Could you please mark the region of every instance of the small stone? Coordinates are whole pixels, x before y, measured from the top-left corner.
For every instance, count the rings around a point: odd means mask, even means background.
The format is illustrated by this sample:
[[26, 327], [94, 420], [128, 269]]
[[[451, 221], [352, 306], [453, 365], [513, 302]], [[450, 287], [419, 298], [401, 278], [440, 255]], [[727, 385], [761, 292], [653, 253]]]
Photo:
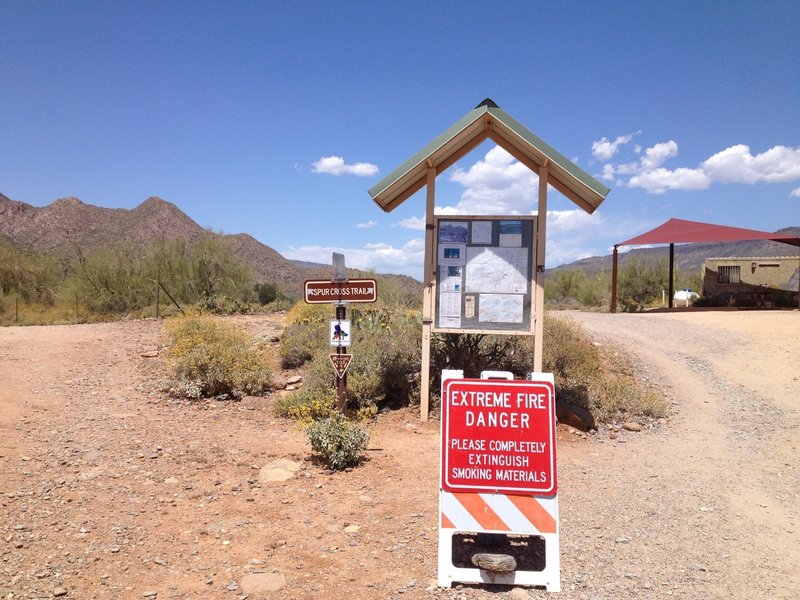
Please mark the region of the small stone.
[[508, 595], [510, 600], [530, 600], [531, 596], [528, 591], [522, 588], [515, 588], [510, 591]]
[[359, 531], [360, 527], [361, 526], [357, 525], [353, 524], [354, 525], [348, 525], [344, 528], [344, 532], [347, 533], [355, 533]]
[[178, 479], [175, 477], [170, 477], [166, 479], [165, 479], [164, 483], [168, 485], [174, 485], [178, 484]]
[[708, 570], [706, 566], [700, 563], [693, 563], [691, 567], [694, 570], [700, 571], [704, 572]]
[[243, 594], [249, 595], [252, 594], [266, 594], [276, 592], [282, 589], [286, 585], [285, 577], [279, 573], [251, 573], [241, 578], [241, 587]]
[[496, 573], [509, 573], [517, 570], [517, 564], [515, 559], [512, 555], [502, 554], [477, 553], [471, 556], [471, 561], [473, 565], [481, 569]]
[[627, 422], [623, 424], [623, 428], [628, 431], [635, 432], [639, 432], [642, 430], [642, 426], [639, 423], [635, 422]]
[[358, 498], [361, 503], [369, 505], [373, 504], [373, 498], [367, 495], [363, 495]]
[[294, 375], [294, 376], [288, 378], [287, 380], [287, 384], [291, 385], [295, 385], [301, 382], [302, 380], [302, 376], [298, 375]]
[[234, 591], [238, 590], [238, 586], [236, 582], [234, 581], [233, 581], [228, 584], [224, 587], [229, 591]]
[[152, 350], [150, 351], [142, 352], [140, 356], [144, 358], [154, 358], [159, 356], [159, 351], [157, 350]]
[[149, 598], [156, 597], [158, 592], [150, 590], [152, 591], [147, 591], [143, 592], [143, 597]]
[[66, 596], [68, 594], [68, 590], [66, 588], [62, 587], [58, 587], [53, 590], [53, 596], [56, 597]]
[[260, 482], [265, 483], [281, 482], [293, 478], [296, 472], [300, 470], [302, 464], [288, 459], [282, 458], [263, 466], [260, 470], [258, 478]]
[[615, 540], [616, 543], [621, 544], [626, 544], [630, 542], [630, 538], [626, 537], [617, 537]]

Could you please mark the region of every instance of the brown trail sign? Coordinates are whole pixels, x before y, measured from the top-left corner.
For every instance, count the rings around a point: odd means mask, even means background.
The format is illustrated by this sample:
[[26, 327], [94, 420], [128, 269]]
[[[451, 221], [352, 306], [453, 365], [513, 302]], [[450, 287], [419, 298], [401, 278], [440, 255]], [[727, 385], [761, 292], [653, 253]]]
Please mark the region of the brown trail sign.
[[351, 279], [346, 281], [314, 280], [305, 280], [304, 297], [306, 303], [371, 303], [377, 301], [377, 287], [375, 279]]
[[339, 379], [343, 378], [352, 359], [353, 355], [349, 354], [329, 354], [329, 357], [334, 368], [337, 374]]

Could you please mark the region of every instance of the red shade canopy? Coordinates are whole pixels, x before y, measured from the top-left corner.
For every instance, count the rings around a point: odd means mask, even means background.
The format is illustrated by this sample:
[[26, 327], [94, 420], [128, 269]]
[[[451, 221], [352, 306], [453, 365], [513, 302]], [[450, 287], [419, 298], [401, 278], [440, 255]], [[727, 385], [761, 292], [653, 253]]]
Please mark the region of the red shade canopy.
[[704, 242], [719, 242], [753, 240], [768, 240], [800, 246], [800, 237], [790, 235], [773, 233], [743, 228], [718, 225], [672, 218], [655, 229], [615, 245], [620, 246]]

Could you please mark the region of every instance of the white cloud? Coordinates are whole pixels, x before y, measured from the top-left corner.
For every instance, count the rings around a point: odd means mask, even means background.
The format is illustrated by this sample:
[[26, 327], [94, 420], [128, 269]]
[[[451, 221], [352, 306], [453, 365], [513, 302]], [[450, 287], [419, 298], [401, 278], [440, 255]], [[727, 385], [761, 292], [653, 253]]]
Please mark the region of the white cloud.
[[628, 143], [632, 140], [634, 136], [640, 134], [641, 130], [630, 134], [619, 136], [612, 142], [606, 137], [604, 137], [597, 141], [593, 142], [592, 147], [592, 154], [597, 160], [604, 161], [608, 161], [617, 153], [620, 146]]
[[367, 229], [375, 227], [377, 225], [377, 221], [371, 220], [370, 221], [363, 223], [359, 223], [355, 226], [360, 229]]
[[449, 180], [461, 184], [465, 189], [456, 207], [442, 207], [436, 211], [442, 214], [529, 214], [537, 198], [538, 176], [499, 146], [495, 146], [487, 152], [483, 159], [478, 161], [467, 170], [455, 169]]
[[749, 146], [742, 144], [730, 147], [712, 156], [701, 164], [702, 168], [711, 178], [721, 183], [737, 183], [752, 184], [760, 182], [786, 182], [800, 179], [800, 147], [794, 148], [778, 145], [754, 156], [751, 154]]
[[[695, 168], [683, 167], [669, 169], [662, 166], [668, 159], [678, 156], [678, 145], [673, 139], [646, 148], [638, 161], [617, 164], [609, 162], [603, 165], [599, 177], [608, 181], [617, 180], [618, 185], [645, 189], [648, 193], [659, 194], [671, 190], [706, 190], [714, 183], [730, 184], [734, 183], [752, 185], [760, 183], [788, 182], [800, 179], [800, 147], [775, 146], [762, 153], [753, 155], [748, 145], [740, 144], [732, 146], [713, 155]], [[617, 176], [630, 176], [627, 180]], [[641, 155], [640, 147], [634, 150]]]
[[800, 197], [800, 187], [796, 188], [790, 192], [790, 197]]
[[398, 227], [414, 230], [418, 230], [423, 231], [425, 228], [425, 217], [409, 217], [409, 218], [401, 220], [397, 223]]
[[312, 168], [312, 173], [328, 174], [338, 176], [344, 174], [350, 174], [364, 177], [376, 175], [379, 171], [377, 166], [373, 164], [361, 162], [352, 164], [346, 164], [343, 158], [338, 156], [323, 157], [313, 163]]
[[669, 158], [677, 156], [678, 152], [678, 146], [675, 141], [671, 140], [667, 142], [658, 143], [651, 147], [645, 150], [645, 156], [641, 158], [641, 165], [646, 170], [654, 169], [659, 167]]
[[702, 169], [679, 168], [674, 170], [661, 168], [650, 170], [645, 170], [631, 178], [628, 182], [628, 186], [632, 188], [644, 188], [648, 193], [659, 194], [669, 190], [701, 190], [710, 188], [711, 181]]
[[598, 213], [591, 215], [580, 209], [547, 211], [546, 248], [546, 264], [548, 268], [575, 261], [596, 254], [593, 248], [598, 232], [602, 230], [605, 220], [603, 216]]

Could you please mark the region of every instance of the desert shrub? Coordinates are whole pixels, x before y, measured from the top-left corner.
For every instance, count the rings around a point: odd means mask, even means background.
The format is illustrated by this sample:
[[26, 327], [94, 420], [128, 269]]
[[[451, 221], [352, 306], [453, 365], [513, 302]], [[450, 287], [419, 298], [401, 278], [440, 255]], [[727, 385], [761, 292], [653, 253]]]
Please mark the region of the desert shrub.
[[263, 282], [265, 283], [259, 283], [254, 286], [254, 291], [258, 299], [258, 302], [263, 306], [285, 297], [277, 285], [274, 283]]
[[598, 422], [608, 422], [624, 420], [629, 417], [637, 417], [641, 416], [657, 418], [667, 416], [668, 408], [666, 400], [651, 389], [640, 385], [631, 378], [626, 376], [614, 376], [596, 377], [591, 379], [588, 391], [590, 402], [590, 411]]
[[202, 312], [207, 312], [220, 315], [241, 314], [250, 314], [252, 311], [250, 304], [237, 298], [233, 298], [222, 295], [222, 296], [213, 295], [208, 297], [203, 298], [194, 305]]
[[[357, 347], [347, 373], [348, 408], [359, 419], [375, 413], [380, 404], [404, 405], [419, 402], [419, 385], [421, 322], [416, 312], [396, 306], [387, 306], [380, 302], [365, 309], [353, 309], [349, 316], [354, 325], [354, 343]], [[276, 408], [281, 416], [292, 416], [303, 419], [310, 415], [320, 415], [321, 398], [330, 398], [330, 405], [334, 406], [336, 377], [328, 356], [333, 350], [327, 343], [329, 320], [332, 316], [332, 307], [325, 305], [313, 305], [297, 304], [287, 315], [287, 327], [281, 339], [281, 360], [285, 367], [307, 363], [303, 389], [282, 401]]]
[[314, 422], [306, 431], [313, 451], [321, 455], [330, 469], [339, 470], [358, 464], [364, 457], [369, 437], [367, 433], [356, 425], [340, 415], [334, 415]]
[[692, 306], [699, 307], [719, 307], [726, 306], [730, 303], [730, 298], [722, 295], [715, 295], [711, 296], [702, 296], [692, 301]]
[[639, 311], [650, 305], [661, 301], [662, 290], [667, 289], [669, 285], [668, 276], [668, 260], [661, 258], [654, 260], [649, 260], [636, 256], [631, 256], [619, 270], [619, 287], [618, 292], [621, 307], [627, 312], [634, 312]]
[[309, 424], [314, 421], [330, 417], [337, 414], [336, 403], [336, 390], [331, 386], [311, 386], [305, 385], [302, 389], [293, 393], [283, 395], [276, 401], [275, 410], [277, 416], [295, 419], [305, 424]]
[[327, 305], [317, 304], [311, 305], [299, 302], [288, 311], [286, 319], [287, 327], [281, 338], [280, 351], [282, 366], [286, 368], [295, 368], [311, 360], [316, 352], [327, 346], [328, 322], [331, 317], [331, 308]]
[[168, 320], [166, 327], [170, 338], [167, 363], [169, 371], [167, 389], [174, 396], [192, 398], [208, 397], [224, 395], [239, 398], [247, 394], [258, 394], [269, 386], [271, 379], [268, 358], [263, 350], [255, 344], [255, 339], [242, 327], [210, 316], [193, 314]]

